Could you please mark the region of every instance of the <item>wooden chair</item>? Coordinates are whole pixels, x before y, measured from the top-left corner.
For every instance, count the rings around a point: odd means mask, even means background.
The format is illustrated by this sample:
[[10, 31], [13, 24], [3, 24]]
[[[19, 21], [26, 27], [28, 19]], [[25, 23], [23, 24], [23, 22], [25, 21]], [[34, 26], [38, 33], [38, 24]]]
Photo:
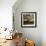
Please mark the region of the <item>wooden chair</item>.
[[22, 33], [15, 33], [15, 36], [16, 46], [21, 46], [22, 42]]

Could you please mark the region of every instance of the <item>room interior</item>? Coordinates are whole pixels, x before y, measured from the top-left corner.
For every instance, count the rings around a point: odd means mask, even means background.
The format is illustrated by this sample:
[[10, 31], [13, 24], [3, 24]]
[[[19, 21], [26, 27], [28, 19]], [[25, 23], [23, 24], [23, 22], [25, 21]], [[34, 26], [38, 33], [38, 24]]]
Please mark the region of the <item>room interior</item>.
[[[45, 20], [46, 20], [46, 5], [45, 4], [46, 4], [46, 1], [45, 0], [8, 0], [6, 1], [6, 0], [0, 0], [0, 46], [46, 46], [46, 36], [45, 35], [46, 35], [46, 28], [45, 27], [46, 27], [46, 21]], [[35, 16], [34, 18], [34, 20], [36, 20], [36, 24], [38, 25], [36, 27], [32, 27], [32, 25], [27, 25], [25, 27], [22, 27], [23, 26], [23, 23], [22, 22], [23, 22], [23, 18], [22, 17], [23, 17], [23, 15], [25, 15], [25, 14], [30, 14]], [[34, 12], [37, 13], [36, 16], [34, 15]], [[21, 13], [24, 12], [24, 14]], [[27, 17], [29, 19], [28, 17]], [[35, 18], [37, 18], [35, 19]], [[26, 13], [25, 12], [26, 12]], [[28, 12], [28, 13], [27, 12]], [[30, 16], [29, 16], [30, 17]], [[34, 21], [35, 22], [35, 21]], [[30, 27], [31, 26], [31, 27]]]

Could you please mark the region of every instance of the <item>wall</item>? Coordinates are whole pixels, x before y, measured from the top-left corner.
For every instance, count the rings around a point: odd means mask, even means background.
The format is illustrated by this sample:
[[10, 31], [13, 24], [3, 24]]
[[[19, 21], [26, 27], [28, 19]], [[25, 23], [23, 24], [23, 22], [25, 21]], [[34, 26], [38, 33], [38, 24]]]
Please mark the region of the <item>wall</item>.
[[[20, 3], [21, 4], [16, 7], [18, 8], [14, 7], [13, 7], [14, 19], [15, 21], [14, 22], [15, 26], [15, 30], [18, 30], [18, 32], [22, 32], [23, 34], [23, 36], [26, 40], [26, 38], [29, 39], [34, 40], [34, 41], [36, 45], [37, 46], [41, 46], [41, 31], [42, 33], [41, 29], [42, 31], [41, 26], [41, 0], [24, 0]], [[22, 28], [21, 25], [21, 12], [37, 12], [37, 27], [35, 28]], [[16, 2], [16, 5], [13, 6], [16, 6], [17, 4]], [[42, 22], [43, 22], [43, 21], [42, 20]]]
[[41, 41], [42, 39], [41, 43], [42, 41], [42, 46], [46, 46], [46, 0], [42, 0], [41, 3]]
[[12, 7], [16, 1], [17, 0], [0, 0], [0, 27], [6, 27], [10, 29], [12, 29], [12, 14], [13, 16], [12, 11]]
[[[10, 35], [10, 33], [7, 29], [7, 32], [3, 31], [4, 29], [2, 31], [1, 27], [5, 28], [3, 27], [5, 27], [9, 29], [10, 30], [11, 30], [13, 25], [11, 24], [13, 23], [12, 18], [12, 14], [13, 16], [12, 11], [12, 7], [16, 1], [17, 0], [0, 0], [0, 31], [1, 35], [0, 33], [0, 38], [5, 38], [5, 34], [6, 36]], [[8, 36], [7, 38], [9, 38]], [[1, 32], [2, 32], [2, 33], [1, 34]]]
[[[22, 5], [17, 5], [17, 6], [15, 6], [16, 4], [15, 2], [16, 2], [16, 0], [0, 0], [0, 28], [1, 26], [6, 27], [11, 29], [12, 28], [12, 7], [13, 5], [16, 7], [13, 7], [14, 10], [13, 11], [14, 11], [14, 15], [15, 15], [15, 29], [17, 29], [19, 32], [22, 32], [24, 35], [25, 38], [27, 37], [28, 39], [33, 39], [36, 43], [39, 46], [40, 42], [42, 42], [42, 46], [46, 46], [46, 36], [45, 35], [46, 35], [46, 30], [45, 27], [46, 27], [46, 1], [45, 0], [41, 0], [41, 2], [40, 2], [40, 0], [25, 0], [25, 1], [23, 0], [20, 4]], [[30, 11], [31, 12], [31, 11], [36, 11], [38, 15], [37, 15], [37, 28], [21, 28], [21, 13], [22, 11]], [[17, 0], [18, 2], [17, 4], [19, 4], [19, 1]], [[40, 6], [40, 3], [41, 3], [41, 6]], [[43, 20], [42, 22], [41, 20]], [[25, 3], [25, 2], [27, 2]], [[14, 4], [15, 3], [15, 5]], [[40, 9], [40, 8], [42, 8]], [[42, 40], [40, 41], [40, 40]], [[41, 37], [40, 36], [41, 36]]]

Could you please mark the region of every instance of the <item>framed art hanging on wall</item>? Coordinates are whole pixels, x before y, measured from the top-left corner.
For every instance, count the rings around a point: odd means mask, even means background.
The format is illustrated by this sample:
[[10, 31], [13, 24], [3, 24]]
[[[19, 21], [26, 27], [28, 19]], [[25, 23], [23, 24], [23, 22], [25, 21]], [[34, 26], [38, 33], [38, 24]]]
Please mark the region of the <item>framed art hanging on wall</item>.
[[37, 25], [37, 12], [21, 12], [21, 27], [36, 27]]

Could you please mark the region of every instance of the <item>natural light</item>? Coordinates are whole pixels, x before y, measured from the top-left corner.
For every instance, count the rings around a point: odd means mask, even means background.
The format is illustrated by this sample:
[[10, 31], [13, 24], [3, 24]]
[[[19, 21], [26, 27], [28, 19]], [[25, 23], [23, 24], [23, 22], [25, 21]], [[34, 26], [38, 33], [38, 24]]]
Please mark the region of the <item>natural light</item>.
[[0, 27], [5, 27], [11, 29], [12, 29], [12, 14], [13, 16], [12, 11], [12, 7], [16, 1], [17, 0], [0, 0]]

